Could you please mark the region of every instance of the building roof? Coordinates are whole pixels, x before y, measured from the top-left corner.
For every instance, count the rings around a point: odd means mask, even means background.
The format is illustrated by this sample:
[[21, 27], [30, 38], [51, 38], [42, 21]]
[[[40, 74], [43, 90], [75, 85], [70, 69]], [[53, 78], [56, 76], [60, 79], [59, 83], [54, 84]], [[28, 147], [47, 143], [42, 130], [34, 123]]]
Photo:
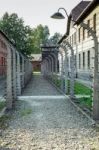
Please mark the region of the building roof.
[[71, 20], [72, 20], [76, 21], [77, 19], [85, 9], [90, 3], [92, 1], [82, 1], [76, 5], [71, 11], [70, 15], [68, 16], [67, 27], [66, 33], [64, 35], [59, 41], [58, 44], [60, 44], [67, 36], [68, 35], [69, 35], [70, 28], [70, 24]]
[[98, 4], [99, 6], [99, 0], [94, 0], [89, 3], [89, 4], [83, 11], [76, 20], [76, 24], [79, 24], [85, 17], [86, 19], [86, 15], [87, 17], [89, 13], [94, 10], [94, 9]]
[[89, 5], [90, 1], [81, 1], [76, 7], [72, 9], [71, 14], [73, 20], [76, 21], [76, 20], [87, 6]]
[[31, 60], [34, 61], [41, 61], [42, 59], [42, 55], [40, 54], [31, 54]]
[[0, 34], [2, 34], [5, 39], [11, 44], [14, 46], [14, 45], [7, 36], [2, 30], [0, 30]]

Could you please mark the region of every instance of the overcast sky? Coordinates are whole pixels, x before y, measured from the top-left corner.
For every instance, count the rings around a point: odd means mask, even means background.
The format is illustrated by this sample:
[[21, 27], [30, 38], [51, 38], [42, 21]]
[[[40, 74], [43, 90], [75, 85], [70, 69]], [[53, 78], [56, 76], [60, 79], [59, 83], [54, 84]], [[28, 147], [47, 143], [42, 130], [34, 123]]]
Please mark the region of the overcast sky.
[[[2, 17], [2, 16], [6, 11], [10, 13], [14, 13], [14, 12], [18, 14], [18, 16], [23, 18], [25, 22], [26, 25], [30, 25], [31, 27], [35, 27], [39, 24], [45, 25], [49, 25], [48, 26], [50, 30], [50, 34], [52, 35], [56, 32], [61, 32], [59, 33], [64, 34], [66, 30], [66, 20], [59, 20], [51, 19], [50, 16], [57, 11], [59, 7], [63, 7], [68, 11], [66, 12], [70, 13], [71, 9], [77, 5], [81, 0], [0, 0], [0, 17]], [[65, 15], [64, 11], [62, 9], [61, 12]]]

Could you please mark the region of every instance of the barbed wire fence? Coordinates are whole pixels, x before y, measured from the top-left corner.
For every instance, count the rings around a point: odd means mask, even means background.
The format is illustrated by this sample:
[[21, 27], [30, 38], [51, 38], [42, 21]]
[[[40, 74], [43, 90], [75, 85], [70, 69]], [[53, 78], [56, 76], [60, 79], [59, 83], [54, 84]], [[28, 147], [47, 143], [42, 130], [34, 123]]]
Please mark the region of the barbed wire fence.
[[26, 86], [30, 80], [32, 76], [33, 71], [33, 67], [28, 57], [27, 57], [21, 53], [16, 50], [15, 47], [13, 47], [7, 40], [7, 53], [5, 69], [5, 75], [4, 79], [1, 78], [0, 82], [4, 84], [0, 84], [0, 101], [5, 101], [6, 112], [7, 111], [11, 110], [15, 107], [15, 103], [18, 98], [19, 95], [21, 95], [23, 90]]

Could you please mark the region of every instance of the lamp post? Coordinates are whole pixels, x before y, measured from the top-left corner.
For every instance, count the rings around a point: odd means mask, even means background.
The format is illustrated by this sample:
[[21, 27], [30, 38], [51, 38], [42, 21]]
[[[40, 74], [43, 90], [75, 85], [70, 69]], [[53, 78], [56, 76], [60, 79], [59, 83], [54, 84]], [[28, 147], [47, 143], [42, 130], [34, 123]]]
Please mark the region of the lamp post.
[[[72, 57], [71, 68], [71, 73], [70, 84], [71, 82], [70, 87], [70, 96], [73, 100], [74, 96], [74, 67], [75, 69], [74, 64], [74, 52], [72, 47], [66, 40], [66, 44], [70, 49]], [[56, 19], [63, 19], [66, 17], [62, 16], [64, 15], [59, 12], [61, 9], [64, 10], [65, 13], [68, 19], [68, 14], [66, 10], [64, 8], [60, 8], [59, 7], [58, 12], [54, 13], [51, 17], [51, 18]], [[65, 85], [66, 87], [66, 82]], [[66, 75], [66, 73], [64, 74]], [[65, 53], [65, 55], [66, 55], [66, 54]], [[62, 67], [63, 69], [63, 66]], [[66, 66], [65, 65], [65, 67], [66, 67]], [[65, 76], [65, 77], [66, 77], [67, 76]], [[65, 87], [65, 89], [66, 89], [66, 88]]]

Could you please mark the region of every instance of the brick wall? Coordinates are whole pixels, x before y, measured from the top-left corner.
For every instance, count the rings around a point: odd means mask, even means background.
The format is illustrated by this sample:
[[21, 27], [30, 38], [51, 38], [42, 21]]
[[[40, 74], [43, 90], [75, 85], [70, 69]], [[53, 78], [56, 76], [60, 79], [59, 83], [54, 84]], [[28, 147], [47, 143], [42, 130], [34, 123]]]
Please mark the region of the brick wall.
[[7, 51], [7, 46], [6, 41], [0, 33], [0, 78], [6, 75], [6, 65]]

